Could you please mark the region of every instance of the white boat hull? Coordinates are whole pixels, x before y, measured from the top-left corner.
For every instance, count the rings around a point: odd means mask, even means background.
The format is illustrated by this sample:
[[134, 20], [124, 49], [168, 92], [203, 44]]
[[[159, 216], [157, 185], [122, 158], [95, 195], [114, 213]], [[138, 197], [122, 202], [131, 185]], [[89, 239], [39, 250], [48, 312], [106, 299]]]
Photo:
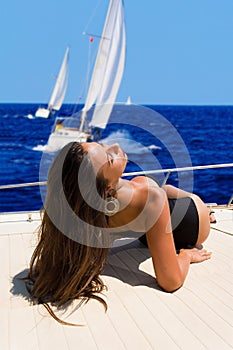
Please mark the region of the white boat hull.
[[86, 142], [91, 138], [91, 134], [87, 132], [83, 131], [80, 131], [76, 129], [63, 128], [58, 130], [57, 130], [52, 133], [51, 134], [48, 141], [47, 147], [47, 151], [51, 152], [55, 152], [63, 147], [70, 142], [78, 142], [83, 143], [81, 142]]
[[38, 109], [35, 114], [35, 117], [48, 118], [50, 114], [50, 110], [45, 108], [38, 108]]

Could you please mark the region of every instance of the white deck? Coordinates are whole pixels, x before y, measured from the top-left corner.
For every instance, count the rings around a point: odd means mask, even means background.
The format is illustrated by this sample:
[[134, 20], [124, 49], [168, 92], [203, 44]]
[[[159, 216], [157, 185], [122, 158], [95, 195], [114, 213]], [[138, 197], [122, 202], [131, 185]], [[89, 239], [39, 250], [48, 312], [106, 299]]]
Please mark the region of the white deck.
[[148, 249], [144, 248], [139, 241], [134, 241], [126, 246], [114, 248], [110, 254], [103, 278], [108, 287], [105, 297], [108, 304], [108, 310], [106, 314], [102, 305], [96, 301], [91, 301], [76, 310], [77, 302], [63, 314], [58, 315], [67, 321], [81, 324], [81, 327], [62, 326], [50, 317], [42, 306], [32, 306], [26, 299], [27, 293], [22, 282], [16, 278], [25, 275], [24, 270], [28, 268], [29, 260], [38, 235], [32, 233], [39, 224], [39, 213], [32, 213], [32, 222], [27, 221], [28, 215], [10, 214], [0, 215], [0, 271], [1, 275], [0, 294], [1, 306], [0, 331], [0, 350], [52, 349], [63, 350], [81, 349], [90, 350], [94, 349], [119, 350], [123, 349], [142, 350], [150, 349], [169, 350], [177, 349], [192, 350], [203, 349], [218, 350], [233, 349], [233, 210], [217, 208], [215, 212], [218, 223], [212, 225], [211, 233], [205, 245], [213, 254], [212, 259], [200, 264], [194, 264], [190, 266], [190, 270], [184, 285], [181, 289], [172, 294], [161, 291], [156, 284], [150, 256]]

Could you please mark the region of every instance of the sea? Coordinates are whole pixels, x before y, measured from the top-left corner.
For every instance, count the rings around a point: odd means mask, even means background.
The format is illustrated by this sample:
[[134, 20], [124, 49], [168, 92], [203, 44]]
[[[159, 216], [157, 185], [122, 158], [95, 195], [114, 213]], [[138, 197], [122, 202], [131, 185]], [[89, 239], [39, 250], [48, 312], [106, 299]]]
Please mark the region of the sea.
[[[152, 175], [162, 184], [165, 179], [167, 172], [161, 169], [188, 168], [192, 166], [200, 166], [233, 163], [233, 106], [218, 106], [132, 105], [118, 104], [113, 110], [107, 126], [101, 133], [97, 133], [100, 141], [106, 143], [118, 142], [128, 155], [128, 162], [125, 172], [129, 173], [139, 171], [159, 170], [160, 172]], [[45, 155], [52, 161], [55, 154], [48, 149], [47, 142], [55, 121], [55, 115], [48, 119], [40, 118], [35, 118], [35, 113], [39, 105], [28, 103], [1, 103], [0, 108], [0, 152], [1, 156], [0, 169], [0, 186], [11, 184], [33, 183], [47, 179], [47, 167], [43, 165]], [[196, 193], [207, 203], [227, 204], [233, 192], [233, 167], [224, 168], [204, 169], [191, 171], [185, 170], [171, 172], [166, 182], [181, 188]], [[0, 212], [30, 211], [42, 209], [44, 194], [47, 186], [0, 189]], [[58, 114], [64, 119], [81, 109], [83, 105], [64, 104]], [[135, 175], [128, 175], [128, 179]]]

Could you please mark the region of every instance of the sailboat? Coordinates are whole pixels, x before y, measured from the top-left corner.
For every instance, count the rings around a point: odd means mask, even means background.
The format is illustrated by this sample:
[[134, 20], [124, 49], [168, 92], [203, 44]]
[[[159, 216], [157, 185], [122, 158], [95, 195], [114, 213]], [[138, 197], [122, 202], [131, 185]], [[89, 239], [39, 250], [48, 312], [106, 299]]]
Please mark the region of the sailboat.
[[126, 105], [131, 105], [132, 103], [131, 98], [129, 95], [125, 104]]
[[[126, 48], [126, 39], [123, 4], [122, 0], [110, 0], [103, 31], [101, 37], [97, 55], [84, 107], [78, 115], [65, 118], [62, 124], [58, 117], [56, 120], [49, 138], [47, 146], [47, 150], [52, 152], [58, 150], [71, 141], [86, 142], [93, 137], [92, 129], [104, 129], [108, 122], [116, 97], [121, 81], [123, 74], [125, 62]], [[91, 120], [87, 123], [87, 117]]]
[[68, 71], [69, 51], [69, 47], [67, 47], [65, 53], [55, 85], [52, 94], [47, 108], [43, 108], [39, 107], [35, 114], [35, 117], [49, 118], [51, 112], [60, 110], [62, 104], [65, 97], [67, 87], [68, 79]]

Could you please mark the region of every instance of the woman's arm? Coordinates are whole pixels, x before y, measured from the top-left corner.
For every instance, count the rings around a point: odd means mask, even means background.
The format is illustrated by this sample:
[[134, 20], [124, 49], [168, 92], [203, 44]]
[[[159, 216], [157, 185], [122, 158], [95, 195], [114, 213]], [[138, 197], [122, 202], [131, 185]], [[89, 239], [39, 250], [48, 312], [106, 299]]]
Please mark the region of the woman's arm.
[[171, 185], [165, 185], [161, 187], [166, 193], [168, 198], [176, 198], [191, 197], [193, 194], [189, 192], [185, 191]]
[[[169, 208], [166, 193], [161, 189], [156, 189], [154, 188], [149, 190], [149, 201], [145, 210], [146, 224], [146, 235], [149, 249], [150, 249], [157, 281], [160, 286], [166, 291], [171, 292], [181, 287], [188, 273], [190, 263], [195, 262], [200, 262], [210, 258], [210, 253], [208, 253], [204, 250], [199, 250], [195, 248], [190, 250], [184, 249], [177, 256], [172, 233]], [[152, 218], [156, 218], [153, 223]]]

